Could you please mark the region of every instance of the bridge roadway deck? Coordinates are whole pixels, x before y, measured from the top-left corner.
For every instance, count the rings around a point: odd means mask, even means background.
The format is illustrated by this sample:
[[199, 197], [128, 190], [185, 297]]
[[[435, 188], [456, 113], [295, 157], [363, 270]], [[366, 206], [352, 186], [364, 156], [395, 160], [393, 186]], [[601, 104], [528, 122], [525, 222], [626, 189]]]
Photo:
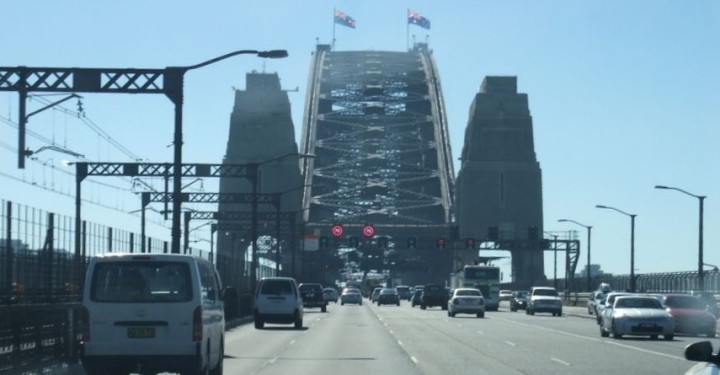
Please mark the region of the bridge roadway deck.
[[[553, 317], [549, 314], [526, 315], [522, 312], [510, 312], [504, 302], [498, 312], [488, 312], [483, 320], [465, 314], [452, 318], [438, 308], [423, 310], [413, 308], [405, 301], [399, 306], [376, 306], [366, 302], [362, 306], [330, 304], [327, 314], [315, 309], [306, 309], [304, 330], [296, 330], [280, 325], [269, 325], [263, 330], [255, 330], [249, 319], [237, 320], [227, 332], [226, 341], [225, 374], [321, 374], [332, 373], [355, 374], [594, 374], [599, 372], [611, 374], [681, 374], [694, 364], [684, 360], [683, 349], [687, 344], [706, 339], [699, 337], [677, 336], [673, 341], [655, 340], [644, 338], [600, 338], [596, 323], [583, 307], [565, 306], [563, 317]], [[84, 374], [78, 366], [70, 366], [51, 372], [59, 374]], [[710, 339], [716, 349], [720, 343], [719, 339]]]

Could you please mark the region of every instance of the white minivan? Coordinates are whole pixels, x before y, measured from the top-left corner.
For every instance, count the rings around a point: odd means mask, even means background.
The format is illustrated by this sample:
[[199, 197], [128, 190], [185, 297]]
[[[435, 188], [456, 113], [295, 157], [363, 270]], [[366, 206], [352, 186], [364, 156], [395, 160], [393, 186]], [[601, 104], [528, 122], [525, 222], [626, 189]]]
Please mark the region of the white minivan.
[[88, 266], [83, 293], [83, 304], [80, 315], [83, 336], [82, 351], [82, 362], [87, 374], [113, 374], [175, 372], [183, 374], [222, 374], [223, 367], [225, 322], [220, 277], [210, 262], [193, 256], [174, 254], [108, 254], [91, 258]]

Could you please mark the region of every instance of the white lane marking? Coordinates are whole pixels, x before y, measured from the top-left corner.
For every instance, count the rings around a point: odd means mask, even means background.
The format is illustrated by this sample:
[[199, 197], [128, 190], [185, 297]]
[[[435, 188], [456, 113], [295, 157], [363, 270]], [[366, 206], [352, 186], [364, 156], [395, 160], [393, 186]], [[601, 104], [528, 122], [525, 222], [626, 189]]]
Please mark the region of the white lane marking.
[[514, 347], [515, 346], [518, 344], [509, 341], [505, 341], [506, 344]]
[[297, 341], [293, 339], [289, 344], [290, 345], [292, 345]]
[[462, 324], [457, 324], [457, 327], [462, 327]]
[[485, 335], [485, 333], [481, 331], [477, 331], [477, 333], [481, 335]]
[[416, 364], [420, 363], [419, 362], [414, 356], [412, 356], [410, 357], [412, 361]]
[[397, 341], [400, 346], [403, 346], [403, 344], [401, 340], [399, 340]]
[[393, 330], [389, 330], [389, 333], [393, 335], [394, 335], [394, 334]]
[[279, 357], [275, 356], [277, 357], [275, 357], [268, 363], [270, 364], [274, 364], [277, 360]]
[[600, 339], [581, 335], [572, 333], [550, 328], [542, 327], [535, 325], [528, 324], [508, 319], [496, 318], [502, 320], [516, 324], [525, 326], [541, 330], [543, 330], [561, 334], [585, 340], [597, 342], [602, 342], [606, 343], [620, 346], [626, 348], [631, 349], [649, 354], [657, 355], [663, 357], [685, 361], [685, 358], [680, 357], [667, 354], [660, 352], [655, 351], [632, 346], [611, 341], [604, 339]]
[[605, 340], [604, 342], [608, 344], [619, 346], [625, 348], [632, 349], [650, 354], [654, 354], [660, 356], [667, 357], [665, 358], [675, 359], [683, 361], [686, 361], [686, 359], [681, 357], [658, 352], [652, 350], [644, 349], [621, 343]]
[[552, 357], [550, 358], [553, 362], [554, 361], [566, 366], [571, 366], [571, 364], [562, 360], [561, 360], [557, 358]]

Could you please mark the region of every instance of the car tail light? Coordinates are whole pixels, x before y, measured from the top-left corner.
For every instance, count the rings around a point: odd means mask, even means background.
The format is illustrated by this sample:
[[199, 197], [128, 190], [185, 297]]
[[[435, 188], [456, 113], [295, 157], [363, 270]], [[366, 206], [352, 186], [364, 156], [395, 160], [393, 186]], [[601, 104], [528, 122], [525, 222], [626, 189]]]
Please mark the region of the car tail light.
[[192, 337], [193, 342], [201, 342], [203, 338], [203, 333], [202, 310], [202, 306], [198, 306], [194, 309], [193, 314]]
[[90, 325], [89, 310], [85, 306], [81, 306], [79, 310], [79, 314], [78, 318], [79, 322], [79, 332], [81, 333], [83, 342], [90, 342]]
[[479, 299], [478, 302], [479, 305], [484, 305], [484, 301], [483, 299]]
[[460, 303], [458, 299], [454, 299], [453, 302], [454, 305], [458, 305]]

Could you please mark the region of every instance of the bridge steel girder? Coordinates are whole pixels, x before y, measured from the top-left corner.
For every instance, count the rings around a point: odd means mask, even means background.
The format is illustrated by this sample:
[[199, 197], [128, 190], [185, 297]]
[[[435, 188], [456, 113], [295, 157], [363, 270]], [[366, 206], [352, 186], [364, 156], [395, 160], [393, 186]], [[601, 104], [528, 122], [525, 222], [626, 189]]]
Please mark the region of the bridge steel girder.
[[[324, 188], [306, 191], [302, 202], [307, 232], [327, 233], [332, 224], [339, 223], [354, 231], [364, 224], [373, 224], [377, 235], [387, 236], [401, 244], [404, 238], [411, 236], [420, 238], [419, 247], [435, 250], [436, 238], [443, 237], [452, 244], [454, 216], [454, 175], [446, 116], [437, 70], [430, 52], [425, 48], [416, 48], [407, 52], [354, 51], [333, 51], [327, 46], [318, 46], [310, 72], [300, 153], [316, 156], [301, 163], [306, 185], [320, 185]], [[425, 272], [426, 280], [441, 281], [451, 272], [452, 254], [419, 252], [413, 255], [403, 253], [403, 256], [421, 257], [417, 264], [431, 264]], [[376, 239], [372, 237], [368, 241], [377, 246]], [[446, 261], [438, 262], [437, 255]]]

